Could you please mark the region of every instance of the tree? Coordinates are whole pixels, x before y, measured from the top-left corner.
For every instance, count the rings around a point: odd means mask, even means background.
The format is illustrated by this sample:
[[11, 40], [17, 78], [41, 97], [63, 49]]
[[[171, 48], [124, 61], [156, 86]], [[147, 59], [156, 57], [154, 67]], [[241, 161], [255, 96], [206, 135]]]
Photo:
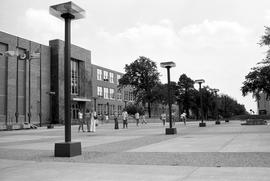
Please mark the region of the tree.
[[218, 104], [219, 113], [222, 117], [227, 118], [228, 118], [235, 115], [242, 115], [247, 114], [247, 112], [244, 106], [244, 105], [239, 104], [238, 102], [229, 96], [227, 95], [220, 95], [222, 96], [218, 97], [218, 101], [219, 105]]
[[144, 108], [140, 105], [130, 104], [128, 105], [127, 105], [125, 109], [128, 113], [130, 115], [136, 115], [134, 114], [138, 112], [140, 115], [144, 114]]
[[129, 65], [125, 65], [125, 72], [126, 72], [119, 81], [119, 88], [122, 88], [127, 86], [131, 86], [134, 90], [133, 93], [135, 97], [135, 101], [137, 102], [141, 102], [145, 107], [145, 103], [148, 103], [148, 113], [150, 118], [151, 116], [151, 104], [153, 101], [153, 88], [160, 82], [159, 79], [159, 72], [158, 74], [156, 63], [151, 60], [148, 58], [141, 56], [136, 60]]
[[194, 89], [194, 81], [185, 74], [182, 74], [179, 79], [178, 84], [178, 92], [177, 90], [178, 98], [178, 104], [180, 109], [180, 102], [182, 102], [184, 111], [186, 112], [188, 118], [189, 116], [189, 111], [192, 98], [191, 97], [190, 91], [193, 89]]
[[[267, 99], [269, 98], [270, 94], [270, 48], [267, 52], [267, 54], [266, 58], [261, 61], [258, 66], [251, 69], [252, 71], [248, 73], [249, 74], [245, 76], [245, 80], [241, 89], [243, 96], [245, 96], [249, 93], [253, 93], [253, 97], [254, 95], [257, 100], [260, 98], [260, 93], [264, 92], [265, 94], [266, 92]], [[269, 46], [270, 44], [270, 28], [268, 27], [264, 27], [266, 28], [265, 33], [266, 34], [261, 37], [260, 43], [259, 41], [260, 46]]]

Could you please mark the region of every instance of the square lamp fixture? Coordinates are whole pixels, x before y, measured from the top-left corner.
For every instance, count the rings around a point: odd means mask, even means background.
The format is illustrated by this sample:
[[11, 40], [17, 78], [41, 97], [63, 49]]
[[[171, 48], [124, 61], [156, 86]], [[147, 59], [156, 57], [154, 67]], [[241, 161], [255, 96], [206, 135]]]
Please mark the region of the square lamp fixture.
[[196, 82], [194, 83], [204, 83], [206, 81], [203, 79], [199, 79], [194, 81]]
[[73, 20], [74, 19], [80, 19], [85, 17], [85, 10], [84, 10], [77, 5], [70, 1], [71, 2], [68, 2], [51, 6], [50, 7], [50, 14], [60, 19], [63, 19], [62, 15], [65, 14], [69, 14], [74, 16]]
[[173, 62], [172, 61], [168, 62], [164, 62], [160, 63], [160, 66], [163, 68], [168, 68], [166, 67], [172, 68], [170, 67], [174, 67], [177, 65]]

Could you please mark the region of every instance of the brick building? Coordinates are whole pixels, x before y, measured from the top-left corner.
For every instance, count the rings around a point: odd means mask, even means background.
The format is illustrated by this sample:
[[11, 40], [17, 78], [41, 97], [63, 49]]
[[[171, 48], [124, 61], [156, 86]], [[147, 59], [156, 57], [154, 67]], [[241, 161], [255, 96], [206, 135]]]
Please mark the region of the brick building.
[[[49, 46], [44, 45], [5, 33], [0, 31], [0, 67], [0, 125], [3, 127], [9, 125], [19, 125], [23, 123], [46, 124], [50, 122], [57, 123], [64, 123], [64, 42], [60, 40], [53, 40], [49, 41]], [[91, 64], [91, 51], [74, 45], [71, 45], [71, 100], [72, 98], [71, 114], [72, 122], [76, 122], [78, 117], [77, 114], [79, 109], [85, 110], [87, 109], [96, 110], [99, 115], [105, 114], [112, 115], [116, 110], [119, 114], [126, 104], [133, 101], [132, 88], [126, 88], [122, 90], [117, 89], [118, 80], [123, 74], [119, 72], [95, 65]], [[40, 52], [40, 58], [22, 60], [22, 55], [26, 54], [27, 50], [31, 53], [36, 52]], [[2, 55], [8, 51], [18, 51], [20, 56], [15, 56], [11, 57]]]
[[92, 64], [92, 84], [93, 106], [95, 110], [96, 110], [98, 115], [104, 115], [113, 116], [114, 112], [121, 114], [121, 113], [123, 109], [128, 103], [133, 102], [133, 96], [132, 89], [128, 87], [122, 90], [117, 89], [118, 84], [118, 80], [120, 79], [123, 74], [119, 72], [95, 65]]
[[40, 51], [40, 59], [33, 59], [27, 61], [23, 60], [16, 56], [12, 57], [0, 56], [0, 123], [6, 125], [25, 122], [36, 123], [44, 122], [44, 121], [49, 115], [48, 108], [49, 110], [49, 96], [46, 92], [50, 91], [50, 56], [51, 52], [49, 46], [42, 45], [25, 39], [10, 35], [0, 31], [0, 52], [13, 51], [18, 51], [22, 55], [28, 51], [31, 52]]

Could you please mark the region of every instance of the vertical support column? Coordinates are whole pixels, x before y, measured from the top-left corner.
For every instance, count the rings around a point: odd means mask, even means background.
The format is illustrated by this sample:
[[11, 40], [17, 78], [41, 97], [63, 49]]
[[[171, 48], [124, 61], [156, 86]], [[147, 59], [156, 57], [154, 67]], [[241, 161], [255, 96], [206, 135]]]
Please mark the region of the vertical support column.
[[31, 123], [31, 61], [30, 57], [31, 47], [31, 41], [29, 41], [29, 51], [25, 53], [29, 54], [27, 56], [26, 62], [28, 58], [28, 62], [29, 70], [28, 68], [29, 73], [28, 78], [29, 85], [28, 90], [28, 123]]
[[65, 18], [65, 42], [64, 61], [64, 69], [65, 67], [64, 74], [65, 78], [64, 83], [65, 91], [64, 89], [65, 105], [65, 142], [71, 142], [71, 118], [70, 114], [71, 110], [70, 111], [71, 105], [71, 100], [70, 102], [71, 96], [70, 97], [71, 87], [70, 83], [71, 79], [70, 72], [71, 65], [70, 67], [71, 48], [70, 34], [71, 32], [71, 18], [67, 16], [63, 18]]
[[200, 82], [199, 84], [199, 88], [200, 96], [200, 100], [201, 114], [201, 120], [203, 124], [203, 119], [204, 115], [203, 111], [202, 98], [201, 84]]
[[167, 87], [168, 85], [168, 97], [169, 111], [169, 119], [170, 123], [168, 124], [170, 124], [170, 128], [172, 128], [172, 117], [171, 113], [172, 115], [171, 106], [171, 97], [170, 82], [170, 67], [166, 67], [167, 69], [168, 84]]
[[[17, 56], [16, 72], [16, 110], [15, 115], [16, 119], [16, 123], [18, 123], [19, 112], [18, 111], [18, 77], [19, 63], [19, 56]], [[16, 48], [18, 52], [19, 44], [19, 37], [17, 37], [17, 46]]]
[[39, 83], [40, 88], [39, 86], [40, 92], [40, 105], [39, 103], [40, 108], [39, 111], [40, 109], [39, 113], [40, 123], [40, 128], [42, 125], [42, 48], [41, 43], [39, 48], [40, 50], [40, 85]]

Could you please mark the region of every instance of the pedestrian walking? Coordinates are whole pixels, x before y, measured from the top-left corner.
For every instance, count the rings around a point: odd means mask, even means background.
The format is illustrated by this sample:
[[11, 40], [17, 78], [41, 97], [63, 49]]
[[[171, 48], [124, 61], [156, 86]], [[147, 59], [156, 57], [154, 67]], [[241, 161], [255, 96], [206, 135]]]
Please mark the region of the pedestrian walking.
[[97, 111], [94, 111], [93, 116], [95, 123], [96, 128], [99, 124], [99, 121], [98, 116], [96, 112]]
[[105, 123], [104, 122], [104, 116], [105, 115], [101, 114], [100, 119], [101, 120], [101, 124]]
[[109, 123], [109, 118], [108, 114], [106, 114], [105, 119], [105, 123]]
[[160, 117], [161, 121], [162, 119], [163, 126], [165, 126], [166, 120], [166, 114], [163, 112]]
[[89, 110], [90, 109], [87, 109], [85, 115], [87, 130], [87, 132], [90, 132], [91, 116], [91, 114]]
[[145, 118], [145, 114], [143, 114], [142, 117], [142, 124], [147, 124], [147, 122]]
[[96, 119], [95, 119], [97, 116], [95, 111], [92, 111], [91, 114], [91, 119], [90, 117], [91, 121], [90, 128], [90, 132], [96, 132]]
[[122, 115], [123, 119], [123, 129], [126, 128], [128, 128], [128, 122], [127, 118], [128, 120], [128, 115], [127, 111], [123, 111]]
[[114, 120], [115, 124], [114, 129], [119, 129], [118, 120], [118, 113], [116, 111], [114, 114]]
[[186, 126], [186, 113], [185, 112], [180, 115], [181, 119], [184, 123]]
[[85, 132], [84, 129], [84, 125], [83, 114], [81, 110], [80, 109], [78, 113], [79, 125], [78, 132], [80, 132], [81, 128], [83, 132]]
[[136, 122], [137, 128], [139, 126], [139, 122], [140, 116], [138, 112], [136, 112], [135, 115]]
[[176, 116], [175, 115], [175, 111], [173, 111], [171, 115], [172, 121], [173, 126], [175, 126]]

